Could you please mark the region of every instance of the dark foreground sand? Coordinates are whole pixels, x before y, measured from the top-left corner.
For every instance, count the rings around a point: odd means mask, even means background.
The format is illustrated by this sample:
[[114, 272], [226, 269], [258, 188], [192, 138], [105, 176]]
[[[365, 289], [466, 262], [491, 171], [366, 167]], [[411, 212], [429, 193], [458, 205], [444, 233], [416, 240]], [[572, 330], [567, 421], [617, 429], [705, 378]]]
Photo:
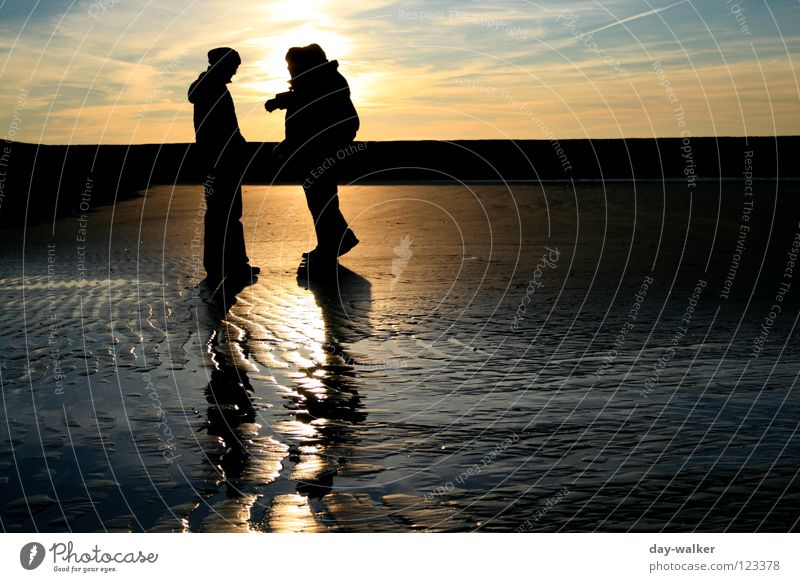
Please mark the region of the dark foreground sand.
[[342, 206], [363, 243], [341, 261], [343, 267], [332, 280], [297, 281], [299, 254], [311, 246], [311, 225], [299, 187], [245, 187], [246, 230], [252, 262], [264, 269], [256, 284], [240, 292], [228, 314], [200, 282], [201, 187], [154, 187], [145, 196], [44, 226], [0, 233], [2, 411], [0, 415], [0, 524], [4, 531], [576, 531], [679, 530], [784, 531], [797, 529], [800, 510], [797, 373], [799, 271], [791, 263], [792, 243], [800, 231], [800, 189], [796, 183], [758, 182], [751, 200], [740, 182], [699, 185], [690, 197], [686, 184], [408, 185], [344, 187]]

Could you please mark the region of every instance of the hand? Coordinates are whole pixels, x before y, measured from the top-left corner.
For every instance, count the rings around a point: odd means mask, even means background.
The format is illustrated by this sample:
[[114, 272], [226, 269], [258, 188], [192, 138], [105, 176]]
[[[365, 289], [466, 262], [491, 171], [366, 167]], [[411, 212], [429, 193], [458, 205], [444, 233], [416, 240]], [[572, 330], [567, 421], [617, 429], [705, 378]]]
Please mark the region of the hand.
[[266, 111], [270, 113], [278, 109], [278, 103], [276, 99], [271, 99], [267, 101], [266, 100], [265, 107]]

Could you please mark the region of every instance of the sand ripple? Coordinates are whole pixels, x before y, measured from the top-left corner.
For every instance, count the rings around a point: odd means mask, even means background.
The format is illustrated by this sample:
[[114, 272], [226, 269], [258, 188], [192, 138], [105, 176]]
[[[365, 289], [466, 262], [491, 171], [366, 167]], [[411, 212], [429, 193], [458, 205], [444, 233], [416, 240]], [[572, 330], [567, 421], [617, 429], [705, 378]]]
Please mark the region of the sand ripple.
[[[678, 192], [667, 210], [658, 191], [633, 215], [630, 191], [581, 190], [579, 230], [575, 196], [560, 186], [553, 188], [548, 215], [539, 189], [519, 185], [516, 206], [504, 188], [485, 185], [476, 197], [459, 187], [355, 187], [342, 203], [366, 209], [355, 225], [363, 241], [333, 278], [297, 278], [298, 254], [308, 246], [310, 230], [293, 188], [248, 188], [246, 222], [252, 259], [265, 269], [253, 286], [223, 296], [204, 285], [190, 242], [199, 189], [152, 189], [145, 205], [138, 199], [92, 214], [85, 275], [76, 275], [73, 220], [28, 233], [25, 257], [8, 258], [0, 295], [5, 307], [0, 317], [3, 422], [0, 426], [0, 518], [6, 531], [529, 531], [776, 530], [796, 529], [797, 401], [794, 397], [797, 295], [788, 295], [763, 355], [751, 357], [752, 341], [769, 312], [782, 258], [768, 254], [758, 289], [743, 274], [736, 298], [718, 299], [729, 258], [731, 217], [721, 217], [719, 239], [710, 251], [717, 201], [698, 199], [700, 228], [689, 240], [683, 233], [688, 206]], [[690, 293], [700, 276], [709, 282], [688, 330], [674, 340]], [[618, 342], [643, 279], [651, 273], [655, 280], [622, 344]], [[545, 267], [541, 287], [526, 296], [543, 253], [557, 246], [558, 264]], [[782, 222], [773, 228], [775, 249], [793, 234]], [[47, 243], [55, 245], [57, 261], [49, 263]]]

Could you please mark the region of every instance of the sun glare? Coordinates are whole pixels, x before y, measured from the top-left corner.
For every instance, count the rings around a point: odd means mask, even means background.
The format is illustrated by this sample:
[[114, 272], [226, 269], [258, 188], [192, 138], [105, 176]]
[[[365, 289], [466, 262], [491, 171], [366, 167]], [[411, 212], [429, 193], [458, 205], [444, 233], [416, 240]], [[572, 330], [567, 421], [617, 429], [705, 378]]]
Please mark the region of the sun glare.
[[261, 53], [261, 58], [243, 67], [242, 84], [248, 93], [264, 96], [288, 90], [289, 77], [285, 56], [288, 49], [294, 46], [303, 46], [314, 43], [318, 44], [322, 47], [329, 59], [336, 60], [349, 57], [352, 50], [352, 41], [335, 31], [325, 29], [313, 24], [303, 24], [284, 32], [255, 39], [247, 42], [258, 50], [250, 50], [251, 54]]

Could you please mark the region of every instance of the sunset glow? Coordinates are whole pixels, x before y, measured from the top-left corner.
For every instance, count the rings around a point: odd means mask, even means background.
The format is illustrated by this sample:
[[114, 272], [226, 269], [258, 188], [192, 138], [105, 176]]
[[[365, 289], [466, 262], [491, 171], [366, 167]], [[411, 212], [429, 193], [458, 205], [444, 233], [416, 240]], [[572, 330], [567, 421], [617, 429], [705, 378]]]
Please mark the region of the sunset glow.
[[[15, 140], [48, 143], [126, 143], [185, 142], [193, 140], [190, 105], [186, 100], [186, 88], [206, 66], [206, 51], [216, 46], [232, 46], [242, 54], [243, 64], [230, 87], [245, 137], [252, 142], [281, 140], [283, 115], [264, 113], [263, 102], [273, 94], [287, 89], [286, 51], [290, 46], [319, 43], [349, 81], [362, 121], [361, 139], [518, 139], [680, 136], [673, 111], [677, 102], [684, 108], [692, 135], [780, 135], [800, 133], [797, 57], [800, 44], [800, 8], [792, 1], [726, 3], [689, 1], [534, 2], [511, 0], [491, 4], [443, 2], [416, 3], [370, 0], [341, 4], [326, 0], [148, 2], [111, 0], [30, 2], [14, 0], [0, 6], [1, 120], [8, 126], [20, 93], [25, 91], [25, 105]], [[676, 102], [671, 102], [653, 66], [660, 61]]]

